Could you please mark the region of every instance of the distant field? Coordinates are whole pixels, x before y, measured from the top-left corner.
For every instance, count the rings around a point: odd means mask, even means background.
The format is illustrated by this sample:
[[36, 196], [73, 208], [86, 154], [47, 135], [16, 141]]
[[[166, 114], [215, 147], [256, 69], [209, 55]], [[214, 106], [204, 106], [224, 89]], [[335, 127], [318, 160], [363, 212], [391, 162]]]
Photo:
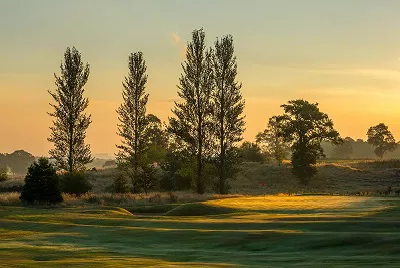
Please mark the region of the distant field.
[[[304, 185], [300, 184], [298, 179], [291, 173], [291, 164], [287, 161], [281, 166], [267, 164], [253, 163], [243, 163], [241, 170], [236, 179], [231, 184], [231, 193], [246, 194], [261, 194], [265, 193], [269, 194], [286, 193], [325, 193], [348, 194], [356, 194], [359, 192], [368, 192], [368, 194], [375, 194], [377, 190], [381, 191], [390, 186], [394, 189], [400, 189], [400, 160], [390, 160], [379, 161], [369, 160], [332, 160], [328, 161], [322, 160], [317, 163], [317, 175], [311, 179], [309, 185]], [[263, 181], [266, 187], [261, 187]]]
[[374, 267], [378, 266], [391, 267], [398, 267], [400, 260], [400, 197], [318, 196], [272, 196], [266, 195], [206, 200], [202, 202], [173, 205], [162, 212], [147, 214], [135, 208], [101, 207], [102, 206], [46, 209], [0, 206], [0, 263], [6, 267], [117, 267], [146, 266], [161, 267], [165, 266], [214, 267], [246, 266], [257, 267], [297, 266], [314, 267], [342, 266]]
[[[235, 179], [231, 183], [231, 194], [238, 194], [256, 195], [265, 194], [292, 193], [324, 193], [355, 194], [358, 192], [368, 192], [373, 195], [377, 190], [381, 191], [385, 190], [389, 185], [394, 190], [400, 189], [400, 160], [398, 159], [380, 161], [374, 160], [322, 160], [317, 163], [318, 174], [312, 179], [308, 185], [304, 185], [300, 184], [298, 179], [291, 174], [291, 167], [289, 162], [285, 161], [283, 165], [279, 166], [271, 164], [263, 164], [251, 162], [243, 163]], [[87, 172], [88, 177], [93, 186], [93, 193], [102, 193], [110, 191], [110, 186], [113, 181], [113, 168], [96, 172]], [[23, 177], [19, 178], [14, 178], [4, 182], [0, 182], [0, 192], [4, 189], [13, 189], [14, 185], [22, 189]], [[212, 192], [210, 188], [208, 192]], [[263, 181], [265, 186], [262, 186]]]

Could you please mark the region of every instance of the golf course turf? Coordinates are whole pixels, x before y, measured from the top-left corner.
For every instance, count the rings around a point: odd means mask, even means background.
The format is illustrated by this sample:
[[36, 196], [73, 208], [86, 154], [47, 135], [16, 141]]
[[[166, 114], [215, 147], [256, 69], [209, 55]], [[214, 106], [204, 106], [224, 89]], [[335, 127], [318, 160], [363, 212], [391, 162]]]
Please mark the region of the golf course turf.
[[400, 198], [396, 197], [324, 196], [250, 196], [219, 199], [163, 207], [159, 205], [152, 213], [146, 214], [146, 210], [134, 208], [102, 207], [41, 208], [6, 206], [0, 207], [0, 266], [9, 267], [130, 267], [135, 266], [174, 267], [227, 267], [231, 266], [266, 267], [291, 266], [324, 267], [332, 266], [387, 267], [398, 267], [400, 263]]

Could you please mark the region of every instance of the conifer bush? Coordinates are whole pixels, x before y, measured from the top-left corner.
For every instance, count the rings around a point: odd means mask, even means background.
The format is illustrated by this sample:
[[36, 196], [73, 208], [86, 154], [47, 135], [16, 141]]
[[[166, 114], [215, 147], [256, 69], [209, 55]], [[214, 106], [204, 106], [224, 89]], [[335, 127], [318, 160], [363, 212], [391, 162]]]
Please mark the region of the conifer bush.
[[25, 183], [22, 191], [20, 197], [21, 201], [28, 204], [32, 204], [36, 203], [43, 204], [52, 204], [61, 203], [63, 199], [61, 192], [59, 181], [59, 177], [57, 176], [55, 168], [52, 165], [47, 158], [43, 157], [36, 161], [28, 168], [27, 174], [25, 178]]

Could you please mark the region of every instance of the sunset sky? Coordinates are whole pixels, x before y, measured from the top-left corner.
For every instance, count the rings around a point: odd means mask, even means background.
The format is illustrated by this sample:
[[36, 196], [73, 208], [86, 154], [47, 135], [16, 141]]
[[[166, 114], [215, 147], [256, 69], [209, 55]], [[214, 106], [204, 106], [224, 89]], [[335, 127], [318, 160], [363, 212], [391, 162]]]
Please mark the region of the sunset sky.
[[263, 130], [269, 117], [282, 112], [280, 105], [292, 99], [300, 98], [319, 103], [322, 111], [328, 113], [341, 135], [364, 139], [368, 127], [381, 122], [388, 124], [396, 138], [400, 138], [400, 1], [366, 0], [306, 0], [186, 1], [107, 1], [97, 0], [43, 1], [0, 0], [0, 112], [1, 116], [0, 153], [10, 153], [17, 149], [23, 149], [35, 155], [46, 155], [51, 146], [47, 141], [50, 132], [51, 118], [45, 113], [51, 111], [49, 104], [51, 100], [47, 90], [54, 90], [54, 73], [59, 74], [59, 67], [66, 47], [75, 46], [82, 54], [83, 60], [91, 64], [91, 73], [86, 88], [86, 95], [90, 101], [88, 112], [92, 114], [93, 122], [88, 131], [87, 138], [94, 154], [104, 153], [112, 155], [119, 140], [116, 134], [117, 115], [115, 110], [121, 101], [122, 82], [127, 72], [127, 59], [130, 52], [142, 51], [147, 62], [149, 79], [147, 89], [150, 96], [147, 110], [166, 122], [177, 97], [177, 86], [181, 70], [181, 63], [184, 59], [184, 49], [193, 29], [204, 28], [208, 44], [212, 45], [216, 38], [226, 34], [233, 34], [238, 64], [238, 80], [243, 83], [243, 94], [246, 101], [246, 125], [245, 140], [253, 141], [257, 132]]

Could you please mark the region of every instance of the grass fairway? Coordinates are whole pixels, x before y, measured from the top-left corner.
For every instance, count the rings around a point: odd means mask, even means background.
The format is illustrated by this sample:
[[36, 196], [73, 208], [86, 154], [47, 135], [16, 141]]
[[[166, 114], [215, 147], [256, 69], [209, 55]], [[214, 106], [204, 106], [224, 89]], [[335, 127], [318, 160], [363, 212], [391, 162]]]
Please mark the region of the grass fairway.
[[122, 208], [110, 207], [38, 209], [18, 207], [0, 207], [0, 266], [9, 267], [128, 267], [135, 266], [172, 267], [176, 266], [209, 267], [248, 266], [254, 267], [303, 266], [325, 267], [330, 266], [371, 266], [399, 267], [400, 261], [400, 198], [390, 197], [308, 196], [259, 196], [218, 199], [172, 207], [165, 215], [149, 215], [132, 213]]

